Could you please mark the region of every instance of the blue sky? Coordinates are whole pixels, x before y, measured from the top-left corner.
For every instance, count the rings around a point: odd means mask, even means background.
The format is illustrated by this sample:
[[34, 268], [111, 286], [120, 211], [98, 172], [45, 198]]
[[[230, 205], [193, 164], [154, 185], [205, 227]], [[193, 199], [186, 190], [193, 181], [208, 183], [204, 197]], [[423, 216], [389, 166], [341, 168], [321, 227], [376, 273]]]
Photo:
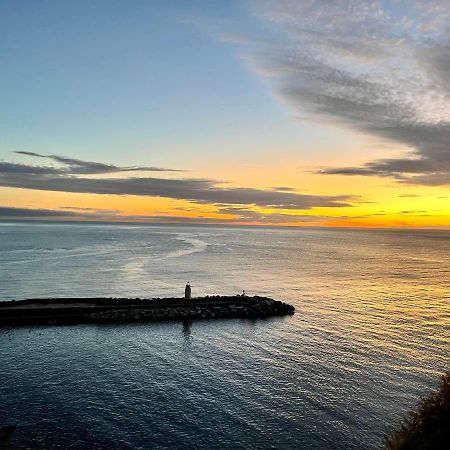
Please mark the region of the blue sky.
[[[151, 154], [158, 164], [176, 163], [178, 151], [185, 162], [187, 154], [193, 159], [206, 157], [209, 151], [226, 151], [231, 154], [243, 151], [238, 142], [259, 141], [258, 135], [265, 134], [265, 140], [287, 133], [300, 134], [295, 126], [286, 119], [287, 113], [274, 99], [266, 82], [255, 75], [240, 59], [235, 46], [217, 41], [200, 25], [213, 17], [229, 21], [244, 15], [243, 7], [229, 2], [188, 2], [152, 2], [95, 1], [74, 2], [44, 1], [31, 2], [3, 2], [0, 26], [2, 34], [1, 68], [2, 104], [9, 106], [1, 108], [1, 135], [0, 150], [5, 158], [11, 149], [28, 150], [47, 153], [62, 153], [80, 157], [94, 156], [120, 163], [141, 162]], [[238, 145], [233, 146], [233, 134]]]

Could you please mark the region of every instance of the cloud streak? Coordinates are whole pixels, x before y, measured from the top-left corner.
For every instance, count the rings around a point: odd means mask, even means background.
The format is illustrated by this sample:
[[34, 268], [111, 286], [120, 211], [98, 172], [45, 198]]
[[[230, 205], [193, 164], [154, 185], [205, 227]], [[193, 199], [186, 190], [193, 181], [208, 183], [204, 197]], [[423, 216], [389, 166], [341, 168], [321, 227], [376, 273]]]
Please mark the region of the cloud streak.
[[[4, 162], [0, 163], [0, 186], [38, 190], [99, 194], [147, 196], [162, 197], [193, 202], [203, 204], [226, 205], [249, 205], [279, 209], [300, 210], [309, 209], [317, 207], [340, 207], [349, 206], [350, 196], [343, 195], [335, 196], [302, 194], [295, 192], [283, 190], [268, 190], [245, 187], [224, 187], [223, 183], [205, 178], [191, 178], [173, 179], [153, 177], [109, 178], [97, 178], [93, 175], [106, 173], [97, 166], [116, 167], [107, 164], [93, 163], [55, 156], [51, 157], [64, 165], [62, 167], [44, 166], [36, 166]], [[87, 178], [82, 175], [91, 175]], [[30, 151], [28, 155], [34, 156]], [[43, 156], [36, 154], [37, 158]]]
[[[181, 170], [163, 168], [148, 166], [122, 167], [109, 164], [87, 161], [55, 155], [45, 155], [33, 152], [25, 151], [16, 151], [15, 153], [17, 154], [39, 158], [47, 159], [63, 165], [63, 168], [55, 169], [53, 170], [51, 167], [43, 168], [36, 167], [36, 170], [43, 169], [41, 170], [47, 169], [51, 173], [86, 174], [84, 175], [95, 174], [120, 173], [123, 172], [147, 171], [166, 172], [178, 172]], [[17, 165], [19, 169], [20, 167], [30, 170], [30, 166]]]
[[320, 172], [325, 174], [357, 175], [390, 177], [404, 183], [428, 185], [450, 185], [450, 36], [449, 32], [450, 12], [447, 0], [415, 1], [391, 1], [336, 0], [332, 2], [316, 0], [267, 0], [254, 3], [254, 12], [272, 31], [270, 41], [256, 43], [251, 51], [251, 61], [260, 73], [274, 81], [278, 94], [303, 116], [317, 121], [337, 124], [399, 144], [410, 149], [409, 154], [404, 157], [371, 161], [358, 167], [329, 168]]
[[[322, 223], [337, 218], [329, 216], [302, 215], [278, 213], [272, 214], [266, 214], [240, 207], [221, 207], [218, 212], [225, 214], [221, 217], [199, 216], [195, 217], [172, 214], [138, 215], [130, 215], [121, 211], [90, 208], [64, 207], [60, 209], [45, 209], [23, 208], [0, 206], [0, 219], [5, 220], [54, 220], [114, 222], [164, 223], [189, 224], [198, 224], [261, 223], [274, 225], [287, 223], [294, 224], [301, 224]], [[345, 218], [348, 216], [340, 216]]]
[[0, 206], [0, 218], [4, 219], [13, 218], [51, 218], [58, 217], [62, 218], [69, 217], [74, 217], [78, 216], [77, 212], [43, 209], [21, 208]]

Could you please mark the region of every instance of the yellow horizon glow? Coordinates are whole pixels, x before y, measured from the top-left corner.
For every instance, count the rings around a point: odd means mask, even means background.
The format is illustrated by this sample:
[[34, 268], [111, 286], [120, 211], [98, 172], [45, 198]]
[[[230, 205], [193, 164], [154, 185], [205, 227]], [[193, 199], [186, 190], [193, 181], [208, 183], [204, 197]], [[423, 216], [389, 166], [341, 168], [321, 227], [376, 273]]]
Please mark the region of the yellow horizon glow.
[[[191, 219], [198, 222], [219, 221], [229, 224], [254, 225], [344, 227], [402, 227], [444, 228], [450, 226], [450, 199], [448, 187], [409, 185], [386, 178], [363, 176], [326, 175], [317, 173], [320, 168], [341, 165], [346, 166], [359, 165], [364, 157], [353, 152], [342, 155], [338, 162], [335, 155], [340, 152], [322, 149], [308, 159], [307, 163], [292, 151], [276, 153], [273, 149], [260, 158], [256, 159], [244, 156], [238, 160], [227, 160], [220, 154], [202, 163], [198, 169], [183, 173], [182, 178], [205, 178], [217, 180], [217, 187], [250, 187], [256, 189], [271, 189], [286, 186], [302, 194], [332, 196], [351, 196], [350, 206], [340, 207], [318, 207], [301, 210], [286, 210], [248, 205], [229, 205], [240, 207], [265, 216], [265, 221], [243, 219], [237, 214], [220, 211], [218, 205], [159, 197], [60, 192], [1, 187], [0, 191], [2, 200], [1, 206], [7, 207], [79, 212], [83, 217], [60, 217], [65, 220], [120, 221], [138, 222], [157, 221], [159, 216], [163, 222], [170, 216], [171, 221]], [[402, 147], [379, 148], [375, 153], [380, 157], [386, 157], [405, 152]], [[93, 212], [101, 210], [103, 218], [96, 216]], [[125, 172], [114, 177], [126, 177]], [[301, 221], [296, 220], [296, 216], [302, 216]], [[170, 178], [180, 175], [168, 174]], [[97, 178], [108, 178], [107, 174]], [[358, 140], [358, 146], [364, 141]], [[280, 214], [285, 215], [281, 221]], [[271, 216], [277, 219], [271, 221]]]
[[[183, 200], [178, 200], [159, 197], [149, 197], [124, 195], [87, 194], [8, 188], [1, 188], [2, 206], [6, 207], [84, 212], [85, 216], [81, 218], [63, 217], [64, 220], [83, 220], [106, 221], [93, 215], [89, 217], [89, 212], [99, 210], [111, 210], [105, 213], [108, 222], [120, 221], [141, 222], [156, 220], [160, 216], [163, 222], [166, 216], [195, 219], [199, 222], [214, 220], [230, 224], [251, 225], [345, 227], [373, 227], [402, 228], [415, 227], [445, 228], [450, 226], [450, 201], [445, 188], [437, 187], [400, 186], [392, 181], [375, 179], [364, 180], [365, 185], [363, 190], [355, 176], [346, 184], [340, 180], [338, 192], [330, 188], [338, 183], [323, 184], [322, 176], [306, 174], [309, 189], [305, 192], [298, 187], [299, 192], [310, 194], [329, 195], [344, 195], [350, 192], [360, 192], [349, 207], [325, 207], [291, 211], [269, 208], [247, 207], [252, 211], [266, 215], [266, 221], [239, 220], [237, 215], [220, 212], [214, 204], [198, 204]], [[271, 214], [286, 214], [286, 220], [270, 222]], [[280, 180], [275, 177], [270, 182], [266, 178], [266, 187], [280, 185]], [[307, 221], [298, 223], [295, 219], [297, 215], [309, 217]], [[336, 176], [328, 176], [332, 178], [345, 178]], [[246, 185], [254, 185], [247, 180]], [[294, 187], [291, 183], [283, 183]]]

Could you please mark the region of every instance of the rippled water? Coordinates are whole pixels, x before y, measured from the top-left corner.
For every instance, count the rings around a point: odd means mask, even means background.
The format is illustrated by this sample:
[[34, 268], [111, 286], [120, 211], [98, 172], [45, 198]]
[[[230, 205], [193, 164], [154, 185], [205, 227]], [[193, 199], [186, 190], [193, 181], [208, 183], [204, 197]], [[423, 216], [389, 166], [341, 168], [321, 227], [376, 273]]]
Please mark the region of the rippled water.
[[182, 295], [185, 282], [191, 280], [194, 295], [239, 293], [268, 295], [294, 304], [297, 312], [294, 317], [252, 321], [232, 320], [115, 325], [0, 329], [0, 424], [13, 423], [19, 425], [10, 443], [11, 448], [248, 449], [377, 449], [385, 433], [416, 403], [418, 397], [436, 386], [439, 374], [450, 368], [450, 231], [378, 231], [216, 228], [210, 227], [147, 227], [75, 225], [0, 225], [0, 294], [3, 299], [55, 296], [159, 296]]

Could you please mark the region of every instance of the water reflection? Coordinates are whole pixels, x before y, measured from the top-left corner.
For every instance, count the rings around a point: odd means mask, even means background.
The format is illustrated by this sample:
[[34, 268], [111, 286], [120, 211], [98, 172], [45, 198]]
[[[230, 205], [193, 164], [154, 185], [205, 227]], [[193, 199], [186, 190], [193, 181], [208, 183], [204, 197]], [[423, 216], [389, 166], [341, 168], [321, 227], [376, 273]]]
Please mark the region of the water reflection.
[[188, 349], [190, 348], [192, 339], [191, 330], [192, 321], [188, 320], [184, 320], [186, 321], [183, 321], [182, 331], [183, 337], [183, 347], [184, 349]]

